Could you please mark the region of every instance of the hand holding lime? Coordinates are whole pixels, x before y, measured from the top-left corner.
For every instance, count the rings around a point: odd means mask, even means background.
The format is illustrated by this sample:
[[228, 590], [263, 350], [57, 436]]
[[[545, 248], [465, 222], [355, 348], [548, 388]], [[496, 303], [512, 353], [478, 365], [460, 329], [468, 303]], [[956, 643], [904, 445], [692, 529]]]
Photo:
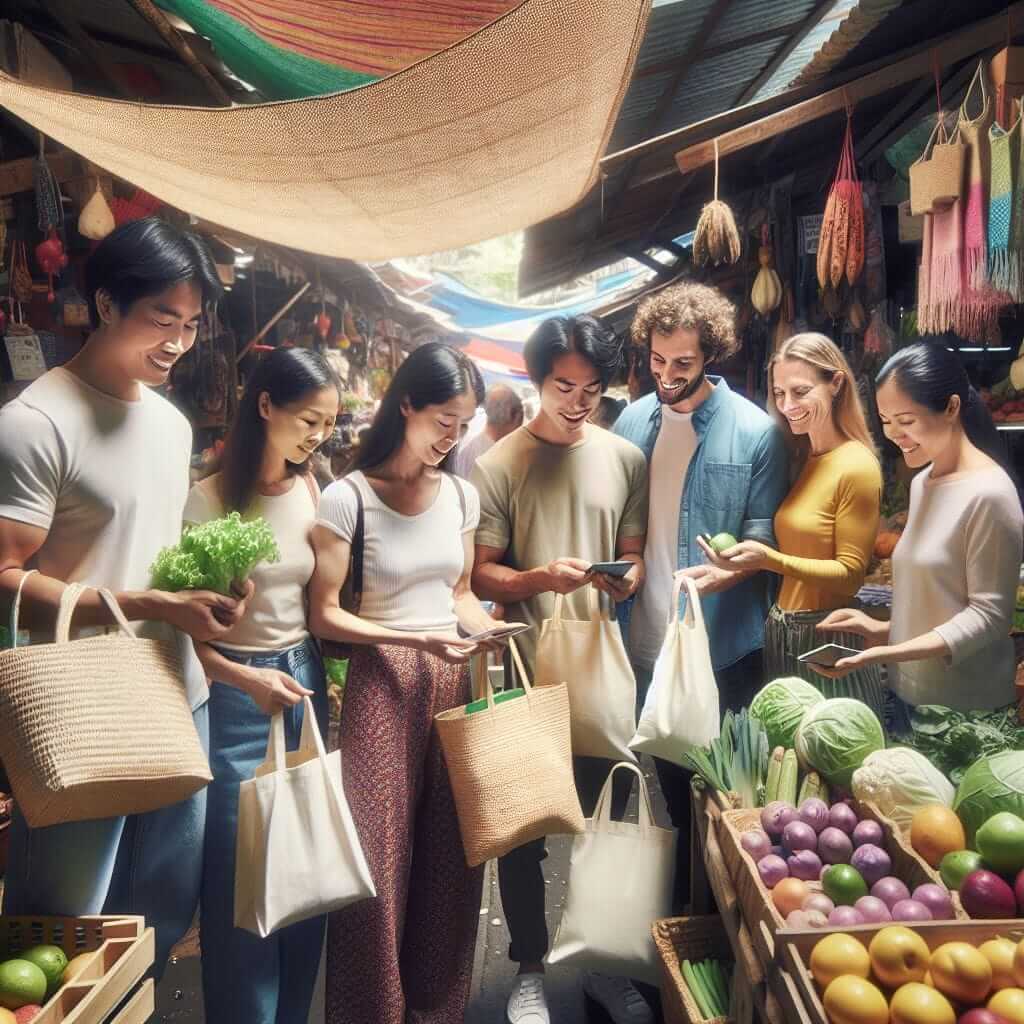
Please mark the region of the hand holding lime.
[[720, 554], [728, 549], [736, 546], [738, 542], [734, 536], [727, 532], [721, 532], [710, 538], [705, 538], [709, 546], [716, 554]]

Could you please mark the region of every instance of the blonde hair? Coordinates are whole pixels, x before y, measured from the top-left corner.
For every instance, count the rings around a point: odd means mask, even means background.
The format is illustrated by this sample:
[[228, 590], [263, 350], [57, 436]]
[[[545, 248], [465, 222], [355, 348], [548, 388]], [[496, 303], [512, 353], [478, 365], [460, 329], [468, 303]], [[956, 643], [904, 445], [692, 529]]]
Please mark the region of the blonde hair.
[[833, 404], [832, 417], [837, 430], [847, 439], [859, 442], [877, 457], [874, 442], [868, 428], [863, 408], [854, 383], [853, 373], [844, 355], [831, 339], [821, 333], [809, 332], [795, 335], [783, 342], [769, 361], [768, 374], [769, 412], [784, 429], [784, 433], [797, 450], [801, 458], [806, 458], [810, 450], [809, 437], [795, 435], [778, 408], [774, 395], [774, 366], [784, 360], [800, 361], [813, 368], [824, 381], [832, 381], [838, 373], [842, 375], [842, 384]]

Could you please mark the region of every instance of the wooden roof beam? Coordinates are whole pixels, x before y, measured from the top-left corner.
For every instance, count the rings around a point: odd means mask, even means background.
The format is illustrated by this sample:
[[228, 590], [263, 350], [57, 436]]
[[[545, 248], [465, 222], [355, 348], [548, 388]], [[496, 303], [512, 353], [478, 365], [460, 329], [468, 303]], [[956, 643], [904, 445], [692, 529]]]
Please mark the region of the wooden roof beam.
[[[932, 73], [932, 49], [938, 47], [940, 61], [946, 66], [968, 58], [1000, 43], [1006, 36], [1006, 12], [974, 24], [944, 38], [924, 45], [919, 52], [809, 99], [718, 136], [719, 155], [724, 157], [758, 144], [806, 123], [843, 110], [845, 106], [886, 92]], [[677, 167], [684, 175], [714, 161], [714, 137], [677, 151], [675, 157]], [[1009, 16], [1015, 20], [1024, 17], [1024, 1], [1010, 5]]]

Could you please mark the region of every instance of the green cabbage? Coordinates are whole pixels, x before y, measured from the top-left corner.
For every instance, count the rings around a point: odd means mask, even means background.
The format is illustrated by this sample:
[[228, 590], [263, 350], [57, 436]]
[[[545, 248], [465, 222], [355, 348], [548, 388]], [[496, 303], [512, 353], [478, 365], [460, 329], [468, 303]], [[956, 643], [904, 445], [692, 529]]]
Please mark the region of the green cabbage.
[[271, 528], [263, 517], [245, 520], [236, 511], [197, 526], [186, 527], [178, 544], [161, 550], [150, 569], [153, 588], [173, 592], [185, 590], [211, 590], [230, 597], [232, 583], [243, 583], [257, 563], [264, 561], [275, 562], [280, 560], [280, 553]]
[[835, 698], [826, 700], [810, 708], [801, 721], [796, 733], [795, 748], [801, 761], [815, 770], [831, 784], [849, 790], [853, 773], [872, 752], [883, 749], [885, 745], [882, 727], [875, 713], [863, 702], [849, 698]]
[[957, 791], [953, 808], [958, 814], [966, 832], [969, 847], [973, 848], [976, 830], [997, 812], [1008, 811], [1024, 818], [1024, 751], [1005, 751], [978, 760], [966, 771]]
[[923, 754], [905, 747], [896, 747], [873, 752], [866, 757], [862, 765], [854, 771], [852, 778], [852, 794], [859, 800], [872, 802], [889, 818], [909, 830], [914, 812], [922, 806], [938, 804], [951, 808], [955, 795], [955, 789], [951, 783]]
[[767, 733], [770, 750], [779, 746], [793, 748], [796, 731], [807, 709], [826, 700], [824, 695], [811, 684], [797, 677], [783, 677], [774, 680], [762, 688], [753, 699], [749, 707], [749, 713], [763, 724]]

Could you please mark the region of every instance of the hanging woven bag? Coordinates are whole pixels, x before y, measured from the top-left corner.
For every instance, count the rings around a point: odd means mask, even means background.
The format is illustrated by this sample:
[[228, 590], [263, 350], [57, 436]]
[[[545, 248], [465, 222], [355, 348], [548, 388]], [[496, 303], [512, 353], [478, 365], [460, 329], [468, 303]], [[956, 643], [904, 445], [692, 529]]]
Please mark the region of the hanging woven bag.
[[962, 196], [966, 149], [961, 140], [957, 129], [951, 137], [945, 127], [944, 112], [940, 110], [936, 125], [921, 156], [910, 166], [909, 175], [910, 179], [911, 213], [915, 216], [946, 208]]

